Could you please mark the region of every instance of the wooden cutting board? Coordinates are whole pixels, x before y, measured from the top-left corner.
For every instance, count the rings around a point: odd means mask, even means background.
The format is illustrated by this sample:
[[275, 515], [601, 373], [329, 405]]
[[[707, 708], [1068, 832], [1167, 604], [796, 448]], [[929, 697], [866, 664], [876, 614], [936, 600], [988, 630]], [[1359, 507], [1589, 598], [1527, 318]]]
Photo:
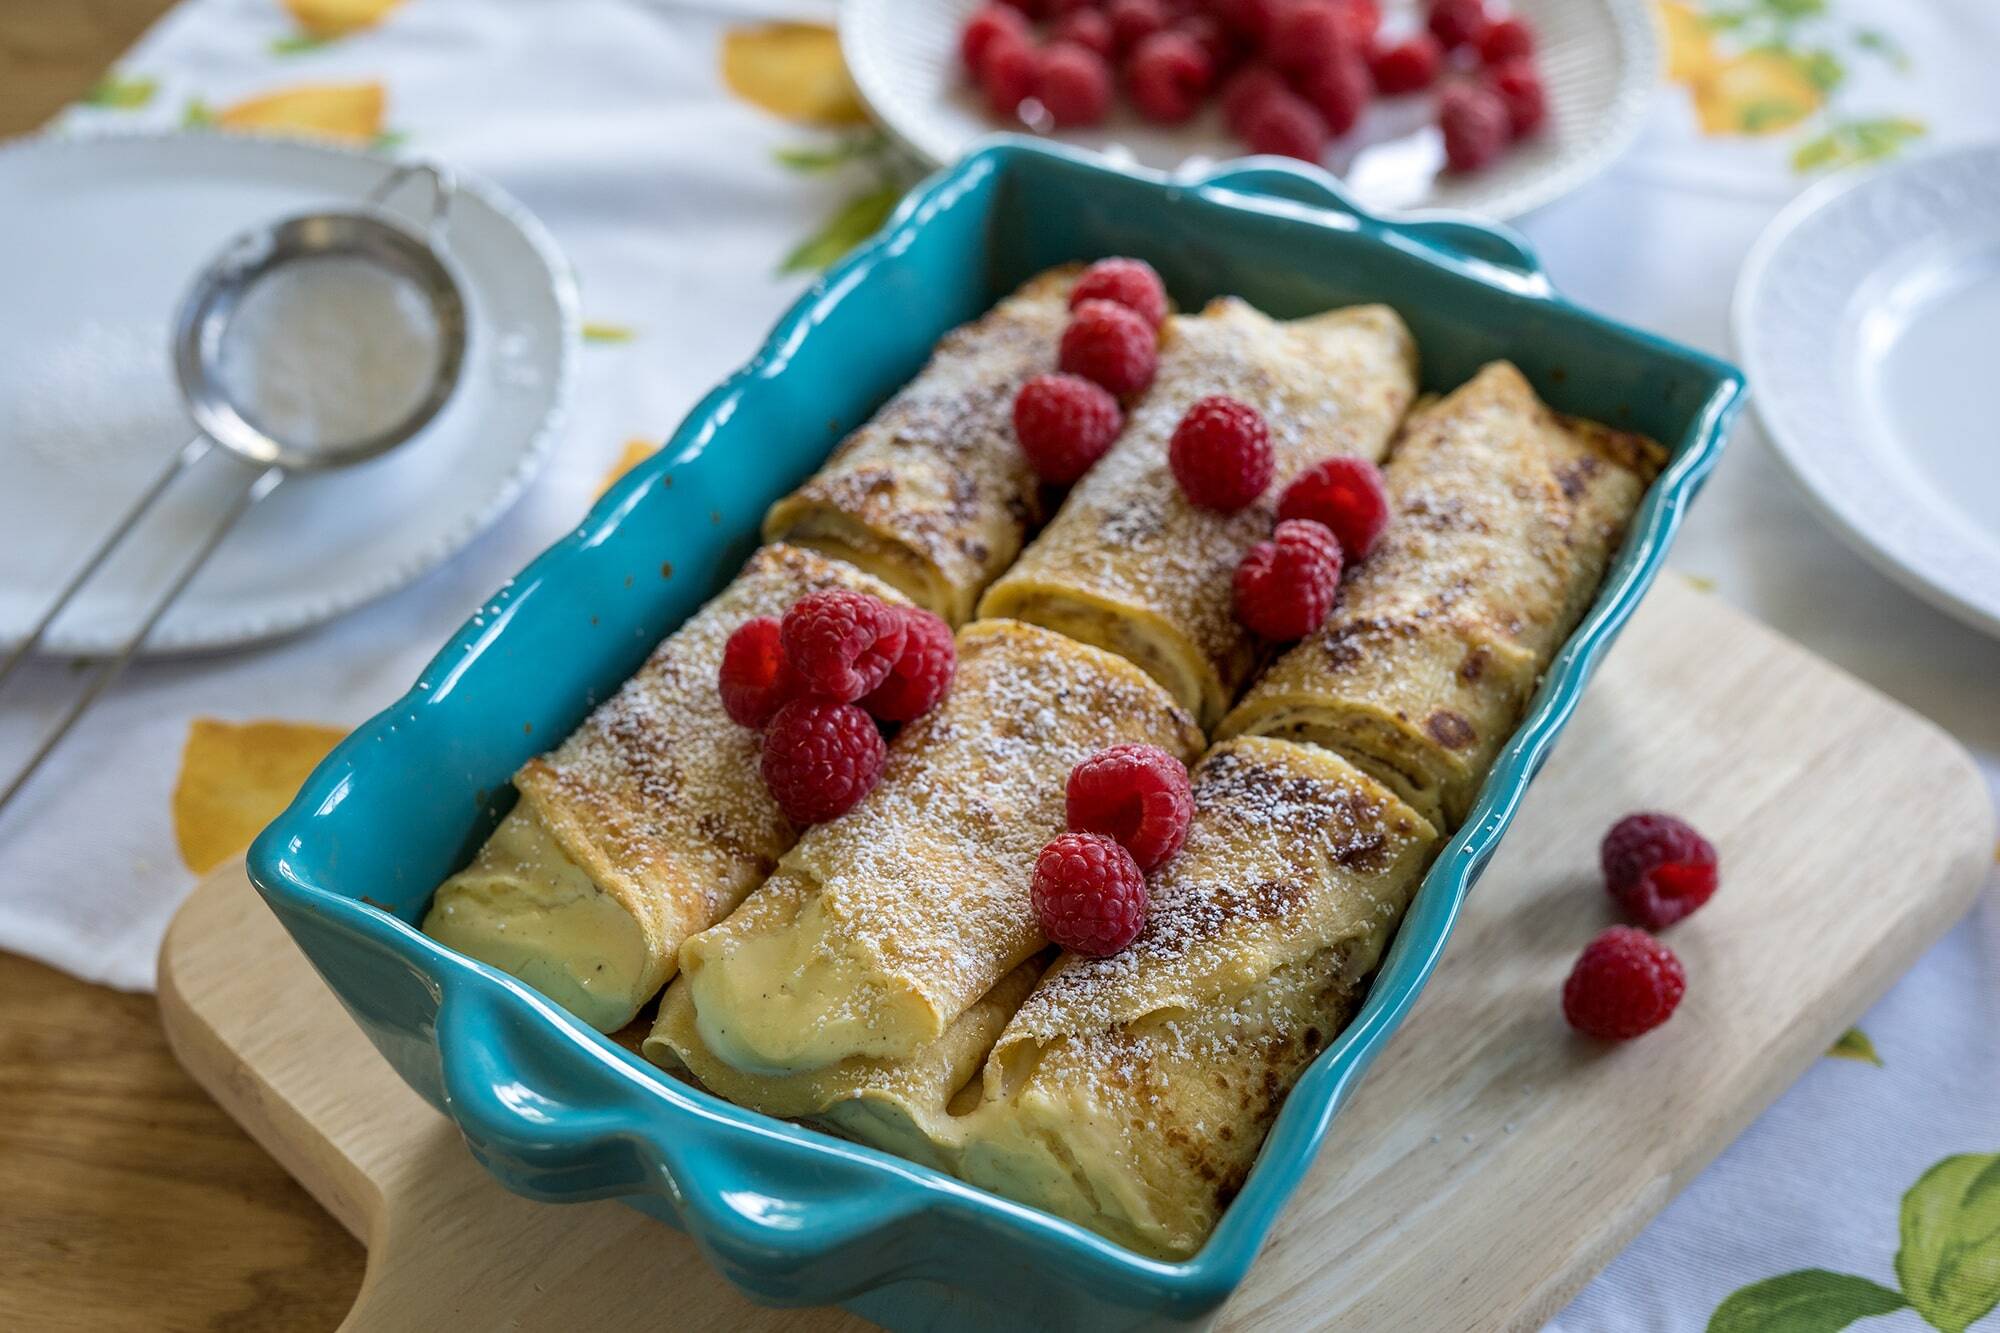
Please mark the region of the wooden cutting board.
[[[1220, 1325], [1234, 1329], [1532, 1329], [1559, 1308], [1970, 906], [1994, 859], [1994, 813], [1971, 759], [1935, 727], [1674, 578], [1650, 597], [1614, 651], [1469, 905], [1427, 993], [1357, 1093]], [[861, 1322], [838, 1310], [768, 1311], [751, 1305], [711, 1271], [685, 1236], [615, 1203], [554, 1207], [511, 1197], [471, 1160], [453, 1126], [414, 1096], [370, 1047], [251, 891], [238, 867], [207, 880], [178, 914], [163, 948], [159, 994], [172, 1045], [194, 1076], [367, 1245], [371, 1262], [348, 1326], [373, 1329], [639, 1327], [829, 1329]], [[1558, 987], [1581, 944], [1614, 918], [1594, 867], [1598, 837], [1619, 814], [1654, 806], [1679, 811], [1720, 845], [1724, 888], [1704, 911], [1667, 932], [1691, 979], [1687, 999], [1665, 1029], [1612, 1048], [1571, 1036], [1558, 1014]]]

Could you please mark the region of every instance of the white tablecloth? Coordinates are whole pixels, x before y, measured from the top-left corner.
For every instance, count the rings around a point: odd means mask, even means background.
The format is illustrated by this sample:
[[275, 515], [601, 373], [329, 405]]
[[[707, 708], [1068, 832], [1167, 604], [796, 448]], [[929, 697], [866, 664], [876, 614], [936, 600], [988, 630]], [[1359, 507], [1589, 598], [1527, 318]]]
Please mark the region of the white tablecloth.
[[[614, 0], [412, 0], [400, 5], [259, 0], [188, 0], [139, 43], [93, 100], [60, 120], [56, 131], [329, 115], [250, 99], [301, 84], [336, 84], [337, 123], [492, 177], [538, 213], [574, 262], [597, 337], [585, 349], [572, 422], [549, 468], [504, 521], [440, 572], [337, 623], [279, 644], [217, 658], [142, 665], [98, 708], [10, 817], [0, 848], [0, 944], [114, 986], [148, 988], [163, 925], [194, 880], [178, 849], [169, 804], [193, 718], [266, 718], [351, 726], [392, 699], [479, 599], [576, 520], [632, 440], [655, 440], [746, 354], [807, 279], [780, 261], [845, 212], [825, 247], [869, 217], [885, 160], [870, 148], [816, 172], [779, 155], [858, 141], [864, 132], [798, 123], [731, 91], [718, 71], [725, 34], [774, 14], [753, 0], [699, 6]], [[1922, 1285], [1927, 1258], [1959, 1256], [1961, 1319], [2000, 1294], [2000, 939], [2000, 896], [1990, 891], [1978, 910], [1931, 951], [1860, 1025], [1879, 1060], [1825, 1059], [1712, 1166], [1551, 1326], [1566, 1331], [1700, 1328], [1739, 1289], [1800, 1270], [1820, 1270], [1734, 1297], [1742, 1328], [1826, 1329], [1916, 1298], [1879, 1327], [1962, 1327]], [[1792, 162], [1918, 133], [1906, 147], [2000, 136], [2000, 13], [1986, 0], [1831, 0], [1713, 1], [1707, 11], [1667, 5], [1682, 85], [1663, 88], [1639, 145], [1605, 176], [1521, 223], [1561, 288], [1582, 302], [1692, 344], [1727, 352], [1727, 305], [1738, 264], [1757, 231], [1806, 179]], [[1747, 421], [1684, 532], [1673, 561], [1682, 572], [1944, 725], [1972, 749], [2000, 788], [2000, 645], [1931, 610], [1877, 575], [1819, 525]], [[16, 754], [73, 683], [63, 664], [37, 666], [0, 719], [0, 754]], [[780, 103], [810, 79], [781, 73], [758, 101]], [[1820, 1311], [1819, 1322], [1772, 1323], [1778, 1308]], [[1922, 1222], [1898, 1272], [1899, 1223]], [[753, 63], [771, 56], [752, 38], [737, 50]], [[826, 17], [808, 2], [783, 17]]]

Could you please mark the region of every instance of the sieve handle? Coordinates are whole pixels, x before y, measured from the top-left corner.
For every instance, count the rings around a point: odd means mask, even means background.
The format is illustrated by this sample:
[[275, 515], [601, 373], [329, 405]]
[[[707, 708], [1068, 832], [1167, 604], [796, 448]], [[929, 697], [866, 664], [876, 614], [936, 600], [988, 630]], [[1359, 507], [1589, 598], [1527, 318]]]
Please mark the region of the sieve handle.
[[[242, 515], [266, 496], [284, 479], [284, 469], [275, 466], [262, 469], [228, 505], [221, 517], [134, 630], [95, 675], [0, 793], [1, 812], [93, 703], [124, 670], [146, 638]], [[199, 437], [185, 446], [70, 580], [27, 637], [0, 667], [1, 683], [41, 638], [54, 618], [111, 553], [175, 478], [212, 447], [206, 437]]]
[[425, 235], [434, 249], [443, 249], [448, 226], [451, 204], [456, 191], [455, 180], [449, 169], [439, 164], [419, 161], [398, 165], [370, 191], [365, 200], [373, 207], [383, 207], [390, 196], [407, 181], [419, 178], [426, 180], [430, 187], [430, 209], [424, 221]]

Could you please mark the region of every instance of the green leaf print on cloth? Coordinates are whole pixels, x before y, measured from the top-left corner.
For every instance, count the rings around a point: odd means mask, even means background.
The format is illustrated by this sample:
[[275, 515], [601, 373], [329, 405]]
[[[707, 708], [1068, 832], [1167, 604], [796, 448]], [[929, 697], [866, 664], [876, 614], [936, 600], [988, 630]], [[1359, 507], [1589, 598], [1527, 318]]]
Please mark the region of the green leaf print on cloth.
[[1929, 1169], [1904, 1197], [1900, 1221], [1901, 1246], [1896, 1259], [1896, 1270], [1905, 1294], [1925, 1320], [1944, 1333], [1960, 1333], [2000, 1305], [2000, 1154], [1950, 1156]]
[[1967, 1154], [1945, 1158], [1925, 1172], [1903, 1197], [1900, 1219], [1900, 1246], [1894, 1263], [1900, 1294], [1863, 1277], [1815, 1269], [1797, 1271], [1744, 1286], [1723, 1301], [1711, 1317], [1707, 1333], [1832, 1333], [1860, 1320], [1910, 1307], [1939, 1333], [1962, 1333], [2000, 1306], [2000, 1154]]
[[1849, 1027], [1825, 1053], [1827, 1057], [1847, 1059], [1883, 1067], [1884, 1063], [1867, 1034], [1857, 1027]]
[[1900, 1295], [1864, 1278], [1817, 1269], [1808, 1269], [1772, 1278], [1740, 1289], [1723, 1302], [1709, 1321], [1708, 1333], [1833, 1333], [1858, 1320], [1892, 1312], [1908, 1304]]

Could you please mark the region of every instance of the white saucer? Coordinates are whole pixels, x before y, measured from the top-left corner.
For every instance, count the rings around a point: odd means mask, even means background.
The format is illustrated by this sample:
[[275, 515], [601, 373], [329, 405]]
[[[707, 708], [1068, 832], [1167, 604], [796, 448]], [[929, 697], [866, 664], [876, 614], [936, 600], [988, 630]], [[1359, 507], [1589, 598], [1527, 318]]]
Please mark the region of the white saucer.
[[[0, 499], [0, 645], [19, 640], [63, 581], [158, 469], [194, 434], [171, 373], [168, 338], [175, 309], [196, 273], [235, 233], [278, 216], [357, 203], [392, 165], [381, 155], [215, 132], [31, 139], [0, 149]], [[449, 260], [469, 306], [466, 370], [451, 402], [423, 432], [389, 455], [340, 472], [291, 478], [243, 520], [149, 638], [149, 653], [229, 647], [304, 628], [404, 585], [457, 551], [510, 505], [551, 448], [567, 397], [579, 334], [573, 279], [551, 240], [525, 209], [489, 184], [460, 177], [448, 234]], [[64, 654], [103, 653], [124, 637], [235, 485], [235, 460], [212, 456], [175, 487], [52, 628], [45, 649]]]
[[1828, 181], [1794, 201], [1763, 233], [1744, 265], [1733, 304], [1734, 335], [1758, 413], [1777, 451], [1835, 530], [1886, 573], [1929, 601], [1991, 633], [2000, 634], [2000, 143], [1947, 151]]
[[[1636, 136], [1660, 79], [1661, 50], [1649, 0], [1513, 0], [1513, 7], [1536, 26], [1551, 115], [1549, 127], [1484, 171], [1463, 177], [1442, 174], [1443, 152], [1428, 93], [1379, 101], [1324, 165], [1340, 175], [1362, 205], [1377, 210], [1444, 207], [1505, 219], [1524, 213], [1573, 190], [1607, 166]], [[990, 117], [963, 74], [957, 38], [965, 20], [984, 0], [843, 0], [838, 19], [843, 55], [864, 100], [882, 123], [914, 153], [935, 166], [954, 160], [977, 138], [1005, 128]], [[1121, 105], [1098, 130], [1062, 132], [1055, 138], [1166, 171], [1242, 156], [1247, 150], [1225, 130], [1213, 104], [1186, 126], [1154, 127]], [[1387, 0], [1385, 28], [1415, 24], [1415, 0]]]

